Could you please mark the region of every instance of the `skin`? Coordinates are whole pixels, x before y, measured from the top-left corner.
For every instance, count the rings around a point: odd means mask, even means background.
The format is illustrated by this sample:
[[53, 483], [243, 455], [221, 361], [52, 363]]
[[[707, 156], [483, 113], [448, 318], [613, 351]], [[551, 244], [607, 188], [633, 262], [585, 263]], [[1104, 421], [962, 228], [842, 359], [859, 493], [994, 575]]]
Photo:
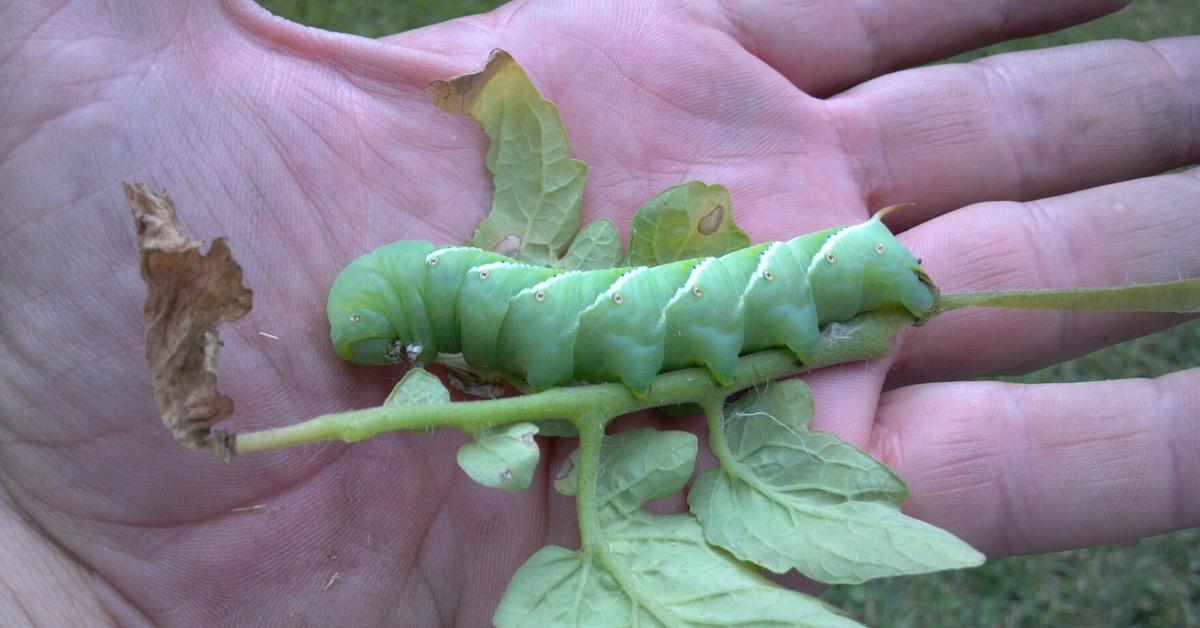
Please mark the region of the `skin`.
[[[495, 12], [373, 41], [298, 27], [235, 1], [6, 3], [0, 15], [0, 119], [0, 464], [0, 623], [325, 624], [485, 624], [517, 565], [544, 543], [575, 544], [574, 503], [552, 492], [549, 481], [571, 444], [544, 442], [547, 461], [527, 493], [506, 494], [473, 485], [453, 464], [460, 433], [391, 434], [350, 447], [335, 444], [243, 457], [231, 466], [176, 447], [159, 423], [143, 358], [135, 238], [118, 182], [135, 179], [170, 190], [190, 231], [202, 238], [227, 234], [255, 292], [255, 311], [222, 332], [223, 390], [238, 402], [229, 430], [270, 427], [382, 400], [398, 373], [341, 363], [326, 340], [324, 297], [333, 276], [353, 257], [395, 238], [463, 242], [489, 205], [483, 137], [472, 121], [435, 110], [422, 88], [431, 81], [478, 69], [492, 47], [509, 49], [563, 114], [575, 155], [590, 165], [585, 221], [604, 214], [627, 226], [635, 207], [663, 187], [696, 178], [728, 185], [744, 227], [757, 242], [863, 220], [871, 209], [906, 200], [920, 204], [893, 223], [943, 291], [1119, 285], [1200, 275], [1195, 222], [1199, 172], [1156, 174], [1200, 159], [1200, 37], [1139, 43], [1112, 41], [994, 57], [978, 63], [901, 69], [995, 40], [1056, 28], [1106, 13], [1122, 3], [1003, 1], [935, 11], [927, 0], [852, 4], [796, 1], [743, 10], [718, 3], [514, 3]], [[896, 358], [829, 369], [810, 377], [819, 411], [813, 427], [840, 434], [890, 464], [913, 485], [906, 512], [948, 529], [992, 556], [1095, 545], [1199, 525], [1200, 369], [1159, 378], [1039, 387], [957, 381], [978, 373], [1033, 369], [1178, 322], [1179, 317], [972, 311], [955, 312], [897, 339]]]

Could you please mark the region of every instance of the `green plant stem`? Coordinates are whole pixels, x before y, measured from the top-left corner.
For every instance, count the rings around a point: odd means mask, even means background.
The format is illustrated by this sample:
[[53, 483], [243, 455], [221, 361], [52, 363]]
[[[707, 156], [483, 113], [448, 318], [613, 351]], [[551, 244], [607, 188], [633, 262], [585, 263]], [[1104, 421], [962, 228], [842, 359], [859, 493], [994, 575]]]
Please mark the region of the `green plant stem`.
[[939, 299], [935, 313], [941, 313], [964, 307], [990, 307], [1024, 309], [1060, 310], [1170, 312], [1175, 313], [1200, 312], [1200, 278], [1161, 283], [1143, 284], [1124, 287], [1088, 289], [1013, 291], [964, 293], [944, 296]]
[[603, 533], [597, 508], [596, 490], [599, 471], [600, 450], [603, 439], [605, 424], [614, 417], [590, 414], [575, 422], [579, 435], [579, 445], [577, 461], [577, 509], [581, 539], [581, 551], [592, 551], [601, 540]]
[[333, 440], [355, 442], [385, 431], [402, 430], [419, 431], [442, 427], [454, 427], [472, 434], [489, 427], [524, 421], [551, 419], [575, 419], [585, 407], [591, 415], [614, 417], [647, 408], [694, 401], [698, 395], [728, 394], [802, 370], [786, 350], [771, 350], [741, 358], [734, 381], [728, 386], [720, 387], [701, 369], [687, 369], [658, 376], [648, 397], [637, 399], [621, 384], [600, 384], [551, 389], [540, 393], [504, 399], [405, 406], [382, 406], [325, 415], [298, 424], [236, 435], [235, 445], [237, 453], [274, 449], [313, 442]]
[[768, 495], [771, 491], [763, 486], [760, 480], [752, 474], [747, 474], [729, 447], [725, 431], [724, 399], [714, 399], [700, 404], [705, 415], [709, 433], [709, 449], [719, 461], [721, 469], [727, 474], [748, 485], [763, 495]]
[[734, 461], [730, 459], [731, 455], [726, 438], [724, 427], [724, 407], [723, 400], [704, 402], [700, 406], [705, 415], [709, 433], [708, 437], [710, 450], [717, 458], [722, 468], [727, 469], [734, 469]]
[[704, 370], [695, 368], [666, 373], [655, 378], [650, 394], [639, 400], [621, 384], [598, 384], [553, 389], [525, 396], [494, 400], [401, 406], [383, 406], [325, 415], [303, 422], [278, 428], [235, 435], [234, 452], [239, 453], [275, 449], [313, 442], [336, 440], [355, 442], [386, 431], [403, 430], [420, 431], [450, 426], [472, 434], [489, 427], [524, 421], [551, 419], [576, 420], [585, 409], [588, 415], [612, 418], [647, 408], [723, 398], [744, 389], [783, 377], [834, 364], [887, 356], [889, 349], [888, 337], [913, 322], [908, 315], [896, 312], [878, 313], [831, 325], [823, 332], [820, 347], [809, 364], [799, 365], [787, 350], [769, 350], [741, 357], [735, 375], [729, 386], [718, 386]]

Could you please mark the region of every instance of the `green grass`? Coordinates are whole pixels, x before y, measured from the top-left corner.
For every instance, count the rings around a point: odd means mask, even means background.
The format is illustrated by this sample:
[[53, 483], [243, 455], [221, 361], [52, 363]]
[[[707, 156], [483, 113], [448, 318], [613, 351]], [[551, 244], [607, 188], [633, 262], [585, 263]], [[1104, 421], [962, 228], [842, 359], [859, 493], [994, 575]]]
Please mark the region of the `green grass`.
[[875, 581], [864, 585], [829, 589], [822, 598], [845, 609], [870, 626], [922, 627], [939, 625], [950, 626], [1195, 626], [1200, 620], [1200, 529], [1191, 529], [1127, 544], [1035, 556], [995, 560], [978, 569], [922, 576]]
[[1091, 22], [1052, 33], [999, 43], [960, 55], [953, 61], [961, 61], [999, 53], [1042, 48], [1105, 39], [1129, 39], [1143, 41], [1160, 38], [1200, 34], [1200, 7], [1192, 0], [1143, 0], [1117, 12]]
[[[995, 560], [976, 570], [876, 581], [862, 585], [830, 588], [822, 597], [872, 626], [976, 626], [1058, 625], [1081, 626], [1200, 626], [1200, 529], [1192, 529], [1130, 543], [1046, 555]], [[492, 8], [502, 3], [491, 0], [380, 2], [357, 0], [314, 2], [271, 0], [262, 4], [272, 12], [312, 26], [377, 37]], [[1200, 364], [1200, 320], [1114, 347], [1010, 381], [1035, 382], [1079, 381], [1127, 377], [1151, 377]], [[955, 57], [956, 62], [991, 54], [1112, 38], [1143, 40], [1200, 33], [1200, 10], [1194, 0], [1147, 0], [1100, 20], [1055, 33], [995, 45]]]
[[261, 5], [273, 13], [304, 24], [334, 31], [352, 33], [369, 37], [381, 37], [466, 15], [486, 12], [505, 3], [498, 0], [399, 0], [383, 1], [361, 0], [270, 0], [260, 1]]

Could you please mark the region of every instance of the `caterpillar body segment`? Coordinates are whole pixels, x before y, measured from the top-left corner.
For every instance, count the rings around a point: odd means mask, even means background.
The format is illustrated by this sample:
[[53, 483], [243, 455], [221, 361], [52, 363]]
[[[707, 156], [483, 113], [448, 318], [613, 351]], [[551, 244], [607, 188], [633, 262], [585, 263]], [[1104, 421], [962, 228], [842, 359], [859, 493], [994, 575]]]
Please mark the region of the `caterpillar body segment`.
[[560, 273], [524, 290], [509, 301], [509, 309], [503, 323], [499, 350], [502, 369], [537, 390], [568, 383], [576, 379], [577, 366], [575, 349], [581, 326], [581, 314], [594, 304], [598, 294], [607, 289], [618, 280], [623, 270], [618, 268], [583, 272], [568, 272]]
[[719, 384], [725, 385], [731, 382], [744, 341], [744, 311], [739, 281], [725, 263], [718, 263], [717, 258], [708, 258], [695, 264], [685, 283], [679, 287], [664, 309], [666, 325], [663, 370], [670, 371], [697, 365], [704, 365]]
[[574, 382], [621, 381], [636, 395], [645, 395], [657, 373], [694, 366], [705, 367], [719, 384], [731, 381], [739, 355], [777, 347], [787, 347], [801, 362], [812, 359], [824, 326], [886, 307], [903, 307], [919, 321], [931, 311], [938, 293], [913, 256], [879, 220], [886, 209], [864, 223], [807, 234], [787, 241], [758, 244], [720, 256], [657, 265], [569, 272], [524, 264], [492, 252], [468, 247], [436, 247], [424, 241], [399, 241], [356, 259], [335, 280], [327, 307], [334, 346], [340, 358], [362, 364], [389, 364], [409, 359], [424, 364], [442, 353], [462, 353], [466, 362], [483, 373], [499, 374], [538, 390]]
[[426, 251], [423, 243], [419, 246], [414, 244], [414, 248], [424, 251], [424, 294], [428, 313], [438, 313], [440, 316], [428, 316], [435, 339], [435, 348], [442, 353], [462, 353], [457, 304], [467, 274], [472, 268], [499, 261], [512, 261], [497, 253], [469, 247], [456, 247], [442, 248], [438, 251], [450, 254], [433, 254], [434, 246], [430, 244]]
[[805, 276], [806, 260], [798, 260], [785, 242], [770, 243], [757, 259], [757, 265], [751, 274], [743, 298], [746, 310], [746, 335], [743, 351], [754, 352], [773, 347], [788, 347], [802, 362], [811, 357], [819, 339], [819, 329], [816, 322], [816, 311], [808, 281]]
[[673, 262], [651, 267], [637, 267], [628, 270], [596, 297], [592, 305], [580, 314], [580, 332], [574, 348], [577, 378], [583, 381], [622, 381], [635, 395], [643, 396], [648, 392], [650, 383], [661, 369], [665, 355], [666, 321], [666, 305], [690, 274], [695, 262]]
[[[552, 277], [557, 272], [546, 267], [528, 265], [509, 260], [492, 262], [468, 270], [455, 306], [457, 313], [463, 356], [467, 363], [485, 372], [496, 372], [501, 370], [500, 356], [497, 350], [502, 328], [512, 304], [513, 297], [529, 287]], [[435, 311], [429, 313], [429, 317], [446, 316], [452, 313]]]

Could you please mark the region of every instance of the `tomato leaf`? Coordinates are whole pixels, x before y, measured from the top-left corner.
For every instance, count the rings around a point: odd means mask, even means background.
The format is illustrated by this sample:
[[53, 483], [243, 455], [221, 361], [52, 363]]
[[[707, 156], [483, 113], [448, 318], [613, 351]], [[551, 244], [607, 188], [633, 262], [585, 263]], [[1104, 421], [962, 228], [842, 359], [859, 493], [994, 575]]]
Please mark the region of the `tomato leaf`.
[[707, 540], [739, 557], [780, 574], [794, 568], [810, 578], [829, 583], [860, 583], [873, 578], [979, 566], [985, 557], [947, 531], [902, 514], [898, 504], [907, 497], [907, 485], [888, 468], [834, 435], [806, 429], [814, 407], [806, 384], [799, 380], [785, 380], [751, 392], [727, 408], [715, 428], [724, 430], [712, 445], [723, 465], [700, 476], [688, 496], [689, 505], [702, 524]]
[[722, 185], [708, 185], [699, 181], [692, 181], [662, 191], [647, 202], [636, 214], [631, 229], [628, 263], [632, 265], [654, 265], [672, 261], [724, 254], [750, 245], [750, 238], [734, 223], [731, 197]]
[[536, 425], [526, 422], [521, 422], [484, 430], [474, 436], [474, 442], [465, 444], [458, 450], [457, 463], [474, 481], [485, 486], [511, 491], [522, 491], [528, 488], [539, 459], [539, 448], [533, 436], [539, 431]]
[[620, 235], [614, 224], [608, 219], [600, 219], [585, 226], [576, 237], [569, 248], [565, 257], [558, 261], [558, 266], [567, 270], [589, 270], [616, 267], [622, 260]]
[[567, 137], [557, 107], [541, 96], [526, 74], [507, 52], [495, 50], [483, 71], [444, 81], [435, 81], [429, 88], [437, 106], [449, 112], [468, 115], [481, 124], [490, 141], [485, 163], [492, 175], [495, 188], [491, 212], [479, 225], [469, 244], [489, 250], [494, 250], [532, 264], [553, 266], [580, 229], [582, 194], [588, 168], [584, 163], [569, 156]]
[[[457, 455], [458, 466], [480, 485], [512, 491], [522, 491], [528, 487], [539, 459], [539, 448], [533, 437], [539, 429], [528, 421], [485, 429], [473, 434], [473, 441], [460, 446]], [[436, 376], [420, 368], [409, 369], [382, 405], [398, 406], [449, 403], [451, 399], [448, 390]]]
[[691, 477], [697, 448], [695, 436], [685, 432], [661, 432], [647, 428], [610, 436], [603, 443], [595, 495], [604, 537], [577, 552], [553, 545], [538, 551], [517, 571], [493, 619], [497, 626], [589, 625], [744, 626], [858, 626], [818, 600], [780, 587], [706, 542], [698, 522], [689, 514], [655, 516], [641, 509], [643, 502], [673, 494]]
[[439, 378], [425, 370], [421, 368], [411, 368], [395, 386], [382, 405], [386, 406], [446, 403], [450, 402], [450, 394]]
[[174, 205], [165, 192], [149, 192], [142, 183], [123, 186], [135, 222], [140, 256], [140, 273], [148, 288], [143, 310], [145, 333], [145, 356], [150, 369], [161, 419], [180, 445], [193, 449], [208, 447], [227, 461], [234, 455], [230, 436], [211, 429], [213, 425], [232, 414], [235, 403], [218, 390], [217, 353], [221, 345], [217, 326], [243, 317], [252, 308], [252, 292], [242, 284], [242, 271], [223, 236], [214, 240], [206, 253], [201, 252], [202, 243], [191, 239], [181, 228]]

